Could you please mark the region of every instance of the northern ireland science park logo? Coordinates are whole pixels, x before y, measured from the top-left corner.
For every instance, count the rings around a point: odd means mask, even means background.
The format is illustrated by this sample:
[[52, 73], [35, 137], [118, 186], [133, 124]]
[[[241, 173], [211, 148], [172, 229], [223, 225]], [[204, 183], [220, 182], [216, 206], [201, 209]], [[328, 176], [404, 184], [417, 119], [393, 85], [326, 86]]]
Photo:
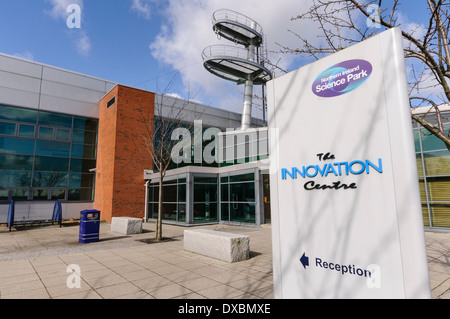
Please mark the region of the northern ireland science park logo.
[[315, 80], [312, 87], [312, 90], [314, 94], [320, 97], [326, 97], [326, 98], [339, 96], [350, 92], [361, 86], [365, 82], [366, 82], [372, 73], [372, 66], [369, 62], [364, 60], [355, 59], [353, 60], [348, 60], [337, 64], [329, 68], [320, 74]]

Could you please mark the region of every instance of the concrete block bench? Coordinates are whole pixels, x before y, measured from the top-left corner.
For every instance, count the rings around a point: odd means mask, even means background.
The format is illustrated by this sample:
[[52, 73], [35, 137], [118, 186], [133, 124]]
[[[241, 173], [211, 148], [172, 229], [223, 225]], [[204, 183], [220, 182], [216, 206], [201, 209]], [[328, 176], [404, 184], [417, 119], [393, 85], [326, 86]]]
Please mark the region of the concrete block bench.
[[127, 235], [134, 234], [142, 233], [142, 219], [138, 218], [124, 217], [114, 217], [112, 218], [111, 227], [111, 231]]
[[192, 230], [184, 230], [184, 249], [196, 253], [232, 263], [248, 259], [250, 248], [249, 250], [250, 237], [248, 236], [210, 230], [204, 229], [196, 229]]

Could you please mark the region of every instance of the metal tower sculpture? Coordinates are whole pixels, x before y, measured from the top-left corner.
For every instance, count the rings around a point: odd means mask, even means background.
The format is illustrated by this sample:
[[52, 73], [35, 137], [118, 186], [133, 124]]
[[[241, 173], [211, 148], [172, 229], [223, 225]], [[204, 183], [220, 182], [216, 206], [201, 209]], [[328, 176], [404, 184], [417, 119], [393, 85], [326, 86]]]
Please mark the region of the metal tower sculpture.
[[216, 34], [226, 39], [244, 47], [221, 45], [215, 45], [205, 48], [202, 54], [205, 68], [210, 72], [215, 75], [238, 84], [245, 84], [243, 110], [241, 125], [241, 131], [250, 128], [254, 85], [265, 85], [267, 81], [272, 80], [272, 73], [264, 65], [265, 51], [263, 30], [261, 26], [255, 21], [246, 16], [234, 11], [225, 9], [214, 11], [213, 18], [213, 29]]

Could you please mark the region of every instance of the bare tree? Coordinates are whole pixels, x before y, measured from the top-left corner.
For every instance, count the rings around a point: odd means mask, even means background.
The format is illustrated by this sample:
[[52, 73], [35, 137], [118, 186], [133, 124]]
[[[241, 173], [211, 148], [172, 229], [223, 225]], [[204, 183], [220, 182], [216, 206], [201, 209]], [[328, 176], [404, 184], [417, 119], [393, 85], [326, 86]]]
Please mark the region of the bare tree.
[[178, 139], [173, 139], [172, 134], [175, 129], [181, 127], [190, 129], [193, 125], [193, 121], [198, 114], [196, 110], [189, 110], [187, 109], [190, 104], [190, 99], [183, 100], [172, 97], [169, 92], [174, 80], [173, 78], [162, 94], [156, 94], [154, 116], [146, 117], [143, 112], [142, 115], [146, 124], [146, 132], [140, 136], [140, 140], [136, 141], [138, 148], [142, 155], [152, 158], [153, 163], [153, 167], [159, 174], [159, 185], [158, 214], [156, 223], [155, 240], [158, 241], [162, 240], [162, 226], [163, 196], [164, 190], [163, 185], [163, 181], [167, 171], [170, 167], [173, 160], [172, 147], [178, 143]]
[[[423, 0], [420, 7], [414, 2], [415, 9], [423, 11], [425, 19], [423, 24], [402, 24], [399, 13], [401, 0], [384, 1], [380, 0], [361, 1], [355, 0], [335, 0], [331, 1], [315, 0], [309, 10], [291, 19], [293, 21], [311, 20], [317, 23], [321, 32], [320, 41], [308, 39], [298, 32], [288, 30], [300, 40], [301, 48], [291, 48], [278, 43], [281, 53], [292, 54], [317, 59], [341, 50], [351, 45], [369, 38], [382, 31], [396, 27], [401, 29], [403, 38], [407, 44], [404, 49], [405, 57], [411, 64], [411, 70], [409, 87], [410, 91], [410, 103], [412, 108], [426, 104], [430, 106], [430, 111], [434, 109], [437, 119], [437, 127], [424, 118], [426, 114], [421, 116], [411, 113], [412, 118], [445, 143], [446, 147], [450, 150], [450, 132], [446, 135], [442, 121], [442, 117], [437, 105], [450, 103], [450, 52], [449, 41], [450, 15], [449, 11], [450, 2], [441, 0]], [[405, 5], [412, 5], [411, 2], [404, 1]]]

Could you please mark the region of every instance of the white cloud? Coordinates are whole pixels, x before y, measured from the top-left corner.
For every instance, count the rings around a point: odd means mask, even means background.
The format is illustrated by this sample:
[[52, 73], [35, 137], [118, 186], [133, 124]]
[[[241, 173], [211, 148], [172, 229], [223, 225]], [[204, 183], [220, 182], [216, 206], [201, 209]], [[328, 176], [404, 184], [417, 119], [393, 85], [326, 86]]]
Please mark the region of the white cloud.
[[[150, 45], [151, 53], [155, 59], [180, 71], [181, 77], [186, 87], [188, 82], [192, 93], [206, 103], [238, 112], [242, 111], [243, 87], [217, 77], [211, 74], [203, 68], [201, 54], [206, 47], [216, 44], [235, 45], [226, 39], [219, 40], [212, 30], [212, 15], [216, 10], [226, 8], [243, 14], [253, 19], [261, 25], [266, 36], [269, 59], [275, 64], [281, 57], [283, 67], [289, 67], [295, 57], [270, 53], [270, 51], [279, 51], [276, 41], [294, 47], [298, 46], [298, 40], [289, 33], [288, 29], [302, 26], [297, 22], [290, 22], [292, 17], [306, 10], [310, 5], [312, 1], [301, 1], [285, 0], [281, 1], [265, 0], [199, 0], [195, 1], [189, 0], [169, 0], [166, 9], [166, 19], [157, 38]], [[318, 32], [310, 27], [306, 31], [313, 35]], [[255, 86], [255, 93], [260, 93], [260, 88]]]
[[151, 13], [150, 2], [153, 0], [132, 0], [132, 3], [131, 10], [136, 12], [148, 20], [150, 19]]
[[92, 47], [90, 39], [86, 34], [84, 31], [80, 31], [80, 32], [77, 36], [76, 42], [75, 43], [77, 50], [78, 53], [83, 56], [89, 56], [90, 52]]
[[27, 51], [26, 51], [19, 53], [15, 53], [14, 56], [28, 60], [30, 60], [34, 61], [35, 59], [34, 60], [34, 56], [31, 52]]
[[52, 7], [50, 11], [46, 11], [46, 14], [47, 13], [55, 19], [62, 19], [66, 20], [68, 16], [67, 9], [67, 7], [71, 4], [76, 4], [83, 8], [83, 0], [46, 0], [46, 2], [50, 3]]
[[83, 0], [47, 0], [45, 1], [51, 4], [51, 11], [44, 11], [55, 19], [64, 21], [64, 27], [70, 31], [69, 35], [72, 39], [79, 55], [84, 56], [89, 56], [91, 51], [92, 47], [91, 41], [84, 28], [78, 29], [69, 29], [66, 23], [69, 16], [71, 12], [67, 12], [67, 8], [72, 4], [78, 5], [81, 9], [81, 19], [83, 19], [82, 9], [84, 5]]

